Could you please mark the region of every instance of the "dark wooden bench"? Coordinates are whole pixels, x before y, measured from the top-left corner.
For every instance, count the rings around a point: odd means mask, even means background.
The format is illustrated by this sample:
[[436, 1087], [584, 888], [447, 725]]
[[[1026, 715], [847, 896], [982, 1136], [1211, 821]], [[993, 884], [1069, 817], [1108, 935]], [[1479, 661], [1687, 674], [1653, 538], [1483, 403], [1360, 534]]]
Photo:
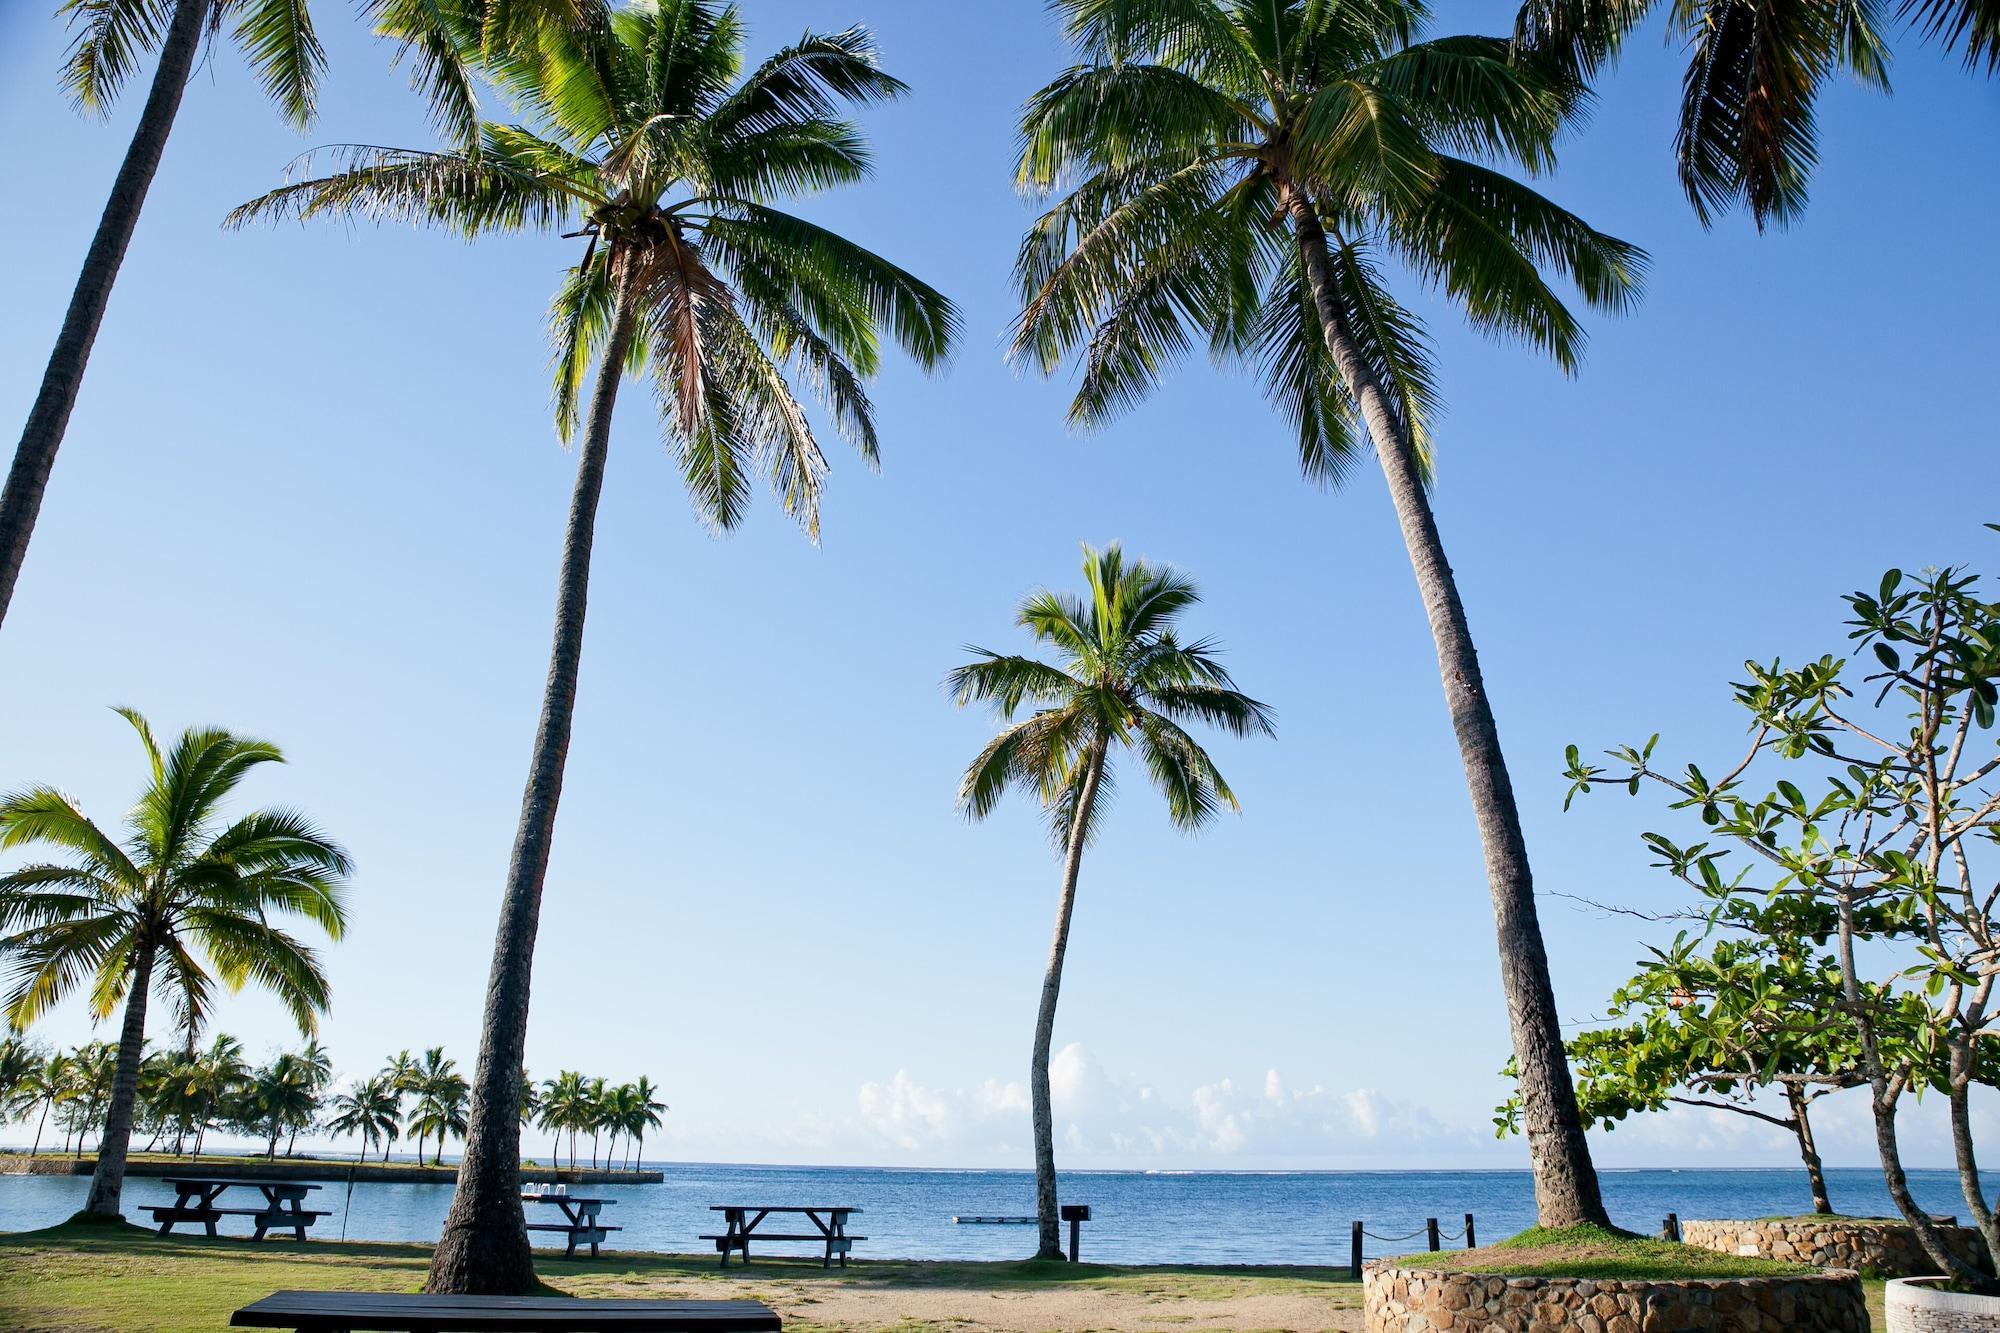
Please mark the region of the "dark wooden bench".
[[566, 1238], [565, 1257], [574, 1257], [578, 1243], [588, 1243], [592, 1259], [599, 1257], [599, 1245], [608, 1238], [608, 1233], [623, 1229], [617, 1226], [600, 1224], [576, 1225], [565, 1223], [528, 1223], [525, 1228], [531, 1232], [562, 1233]]
[[481, 1297], [369, 1292], [281, 1291], [233, 1312], [230, 1326], [295, 1329], [302, 1333], [360, 1333], [380, 1330], [392, 1333], [460, 1333], [467, 1329], [487, 1333], [777, 1333], [783, 1325], [771, 1308], [757, 1301], [585, 1299], [560, 1297]]
[[160, 1234], [167, 1234], [173, 1225], [183, 1222], [202, 1222], [207, 1236], [218, 1236], [216, 1221], [225, 1216], [245, 1216], [255, 1219], [253, 1240], [262, 1240], [271, 1229], [292, 1230], [297, 1240], [306, 1240], [305, 1229], [319, 1218], [330, 1215], [328, 1211], [278, 1207], [255, 1208], [185, 1207], [162, 1205], [148, 1207], [154, 1223], [160, 1227]]
[[[725, 1233], [704, 1233], [697, 1237], [715, 1244], [721, 1259], [721, 1266], [727, 1267], [731, 1250], [740, 1252], [744, 1264], [750, 1263], [750, 1241], [803, 1242], [821, 1245], [823, 1249], [823, 1267], [830, 1267], [836, 1254], [844, 1269], [853, 1243], [868, 1238], [846, 1232], [847, 1219], [862, 1209], [842, 1206], [749, 1206], [715, 1205], [710, 1210], [725, 1213]], [[815, 1233], [774, 1233], [757, 1230], [763, 1220], [772, 1213], [805, 1215], [816, 1228]]]

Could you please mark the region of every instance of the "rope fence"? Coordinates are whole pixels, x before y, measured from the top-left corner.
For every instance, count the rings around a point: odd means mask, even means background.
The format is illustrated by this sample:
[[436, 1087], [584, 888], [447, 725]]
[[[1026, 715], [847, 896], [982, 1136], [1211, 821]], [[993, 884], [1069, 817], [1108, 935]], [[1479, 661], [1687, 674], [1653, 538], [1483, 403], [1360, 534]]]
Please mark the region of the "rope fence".
[[1475, 1220], [1473, 1213], [1465, 1213], [1461, 1227], [1453, 1231], [1443, 1231], [1437, 1217], [1427, 1218], [1423, 1227], [1405, 1234], [1388, 1235], [1368, 1230], [1362, 1220], [1352, 1221], [1350, 1243], [1350, 1266], [1356, 1281], [1360, 1278], [1364, 1261], [1364, 1240], [1371, 1239], [1386, 1244], [1398, 1244], [1424, 1237], [1429, 1251], [1438, 1253], [1446, 1242], [1463, 1241], [1465, 1249], [1477, 1248]]

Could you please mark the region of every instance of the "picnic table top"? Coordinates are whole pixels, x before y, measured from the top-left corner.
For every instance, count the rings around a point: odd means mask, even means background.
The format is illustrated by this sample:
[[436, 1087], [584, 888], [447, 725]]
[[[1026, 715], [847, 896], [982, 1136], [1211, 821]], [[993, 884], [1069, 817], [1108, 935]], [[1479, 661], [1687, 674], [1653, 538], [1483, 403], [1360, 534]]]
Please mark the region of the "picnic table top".
[[177, 1185], [189, 1185], [231, 1187], [280, 1188], [304, 1190], [319, 1190], [322, 1185], [289, 1180], [228, 1177], [211, 1177], [177, 1175], [160, 1177], [167, 1183]]
[[290, 1328], [300, 1330], [393, 1330], [402, 1333], [459, 1333], [464, 1330], [489, 1330], [495, 1333], [713, 1333], [771, 1333], [782, 1328], [780, 1318], [761, 1302], [740, 1300], [659, 1300], [454, 1296], [372, 1292], [280, 1291], [233, 1312], [231, 1326]]
[[864, 1211], [861, 1207], [825, 1205], [710, 1205], [710, 1211], [755, 1211], [769, 1213], [812, 1213], [821, 1212], [860, 1213]]
[[619, 1200], [612, 1198], [571, 1194], [538, 1193], [523, 1192], [520, 1196], [523, 1202], [566, 1202], [608, 1204], [616, 1204]]

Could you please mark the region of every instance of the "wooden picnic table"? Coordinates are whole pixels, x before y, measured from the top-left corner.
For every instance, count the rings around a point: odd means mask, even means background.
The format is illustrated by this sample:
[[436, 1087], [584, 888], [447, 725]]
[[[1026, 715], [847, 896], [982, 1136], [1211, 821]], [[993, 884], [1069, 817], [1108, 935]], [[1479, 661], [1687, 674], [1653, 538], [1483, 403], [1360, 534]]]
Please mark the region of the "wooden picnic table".
[[[697, 1238], [714, 1241], [721, 1257], [721, 1266], [726, 1268], [731, 1250], [740, 1251], [744, 1265], [750, 1262], [749, 1244], [753, 1237], [759, 1241], [820, 1243], [824, 1246], [823, 1267], [830, 1267], [835, 1254], [844, 1269], [853, 1242], [868, 1238], [847, 1233], [847, 1218], [864, 1210], [857, 1207], [816, 1205], [808, 1206], [775, 1206], [712, 1205], [710, 1210], [725, 1213], [725, 1233], [703, 1234]], [[816, 1233], [772, 1233], [757, 1230], [765, 1218], [774, 1214], [803, 1215], [816, 1227]]]
[[573, 1257], [578, 1243], [588, 1243], [592, 1259], [599, 1257], [599, 1245], [612, 1232], [622, 1228], [602, 1224], [598, 1218], [603, 1206], [618, 1203], [615, 1199], [564, 1194], [523, 1192], [520, 1197], [524, 1203], [553, 1203], [559, 1207], [565, 1218], [564, 1223], [529, 1223], [526, 1228], [531, 1231], [560, 1232], [566, 1235], [565, 1257]]
[[235, 1311], [229, 1322], [234, 1327], [290, 1328], [303, 1333], [359, 1333], [383, 1329], [395, 1333], [459, 1333], [464, 1330], [483, 1330], [492, 1333], [776, 1333], [782, 1326], [779, 1317], [763, 1303], [745, 1300], [658, 1300], [451, 1296], [373, 1292], [281, 1291]]
[[[322, 1188], [316, 1184], [275, 1179], [177, 1176], [163, 1178], [177, 1193], [173, 1205], [154, 1205], [149, 1208], [161, 1236], [167, 1235], [179, 1222], [202, 1222], [207, 1236], [218, 1236], [216, 1223], [224, 1216], [248, 1216], [254, 1220], [254, 1240], [262, 1240], [271, 1229], [290, 1229], [299, 1241], [304, 1241], [306, 1229], [327, 1213], [323, 1210], [308, 1210], [301, 1207], [308, 1192]], [[264, 1194], [263, 1207], [224, 1208], [215, 1201], [226, 1191], [233, 1188], [254, 1189]]]

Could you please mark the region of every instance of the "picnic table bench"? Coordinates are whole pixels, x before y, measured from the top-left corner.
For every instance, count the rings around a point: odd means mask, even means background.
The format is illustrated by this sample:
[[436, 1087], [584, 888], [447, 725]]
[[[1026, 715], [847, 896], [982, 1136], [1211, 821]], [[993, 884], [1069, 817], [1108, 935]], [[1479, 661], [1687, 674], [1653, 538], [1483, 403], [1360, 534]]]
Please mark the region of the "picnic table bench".
[[231, 1327], [291, 1328], [302, 1333], [359, 1333], [381, 1329], [397, 1333], [456, 1333], [477, 1329], [489, 1333], [776, 1333], [782, 1326], [779, 1317], [764, 1303], [744, 1300], [656, 1300], [454, 1296], [372, 1292], [280, 1291], [232, 1313]]
[[[175, 1204], [148, 1206], [160, 1236], [165, 1236], [180, 1222], [201, 1222], [210, 1238], [218, 1235], [217, 1222], [224, 1216], [246, 1216], [254, 1219], [254, 1240], [262, 1240], [271, 1229], [292, 1230], [297, 1240], [306, 1240], [305, 1232], [318, 1218], [328, 1215], [325, 1210], [307, 1210], [301, 1206], [308, 1192], [320, 1188], [318, 1184], [266, 1179], [244, 1179], [175, 1176], [163, 1178], [176, 1192]], [[230, 1188], [255, 1189], [264, 1195], [262, 1207], [219, 1207], [215, 1200]]]
[[[750, 1262], [750, 1240], [780, 1242], [810, 1242], [823, 1245], [823, 1267], [830, 1267], [835, 1255], [839, 1256], [840, 1267], [845, 1268], [852, 1243], [868, 1237], [847, 1234], [847, 1219], [863, 1209], [843, 1206], [759, 1206], [713, 1205], [710, 1210], [725, 1213], [725, 1232], [701, 1234], [698, 1238], [713, 1241], [721, 1257], [721, 1266], [726, 1268], [731, 1250], [740, 1251], [744, 1265]], [[758, 1226], [771, 1214], [805, 1215], [816, 1228], [814, 1233], [778, 1233], [759, 1231]]]
[[603, 1224], [598, 1220], [601, 1208], [618, 1200], [565, 1194], [524, 1192], [521, 1196], [523, 1203], [553, 1203], [559, 1207], [566, 1220], [558, 1223], [528, 1223], [527, 1230], [531, 1231], [564, 1233], [566, 1240], [565, 1257], [573, 1257], [578, 1243], [588, 1243], [592, 1259], [599, 1257], [599, 1246], [609, 1233], [623, 1228]]

